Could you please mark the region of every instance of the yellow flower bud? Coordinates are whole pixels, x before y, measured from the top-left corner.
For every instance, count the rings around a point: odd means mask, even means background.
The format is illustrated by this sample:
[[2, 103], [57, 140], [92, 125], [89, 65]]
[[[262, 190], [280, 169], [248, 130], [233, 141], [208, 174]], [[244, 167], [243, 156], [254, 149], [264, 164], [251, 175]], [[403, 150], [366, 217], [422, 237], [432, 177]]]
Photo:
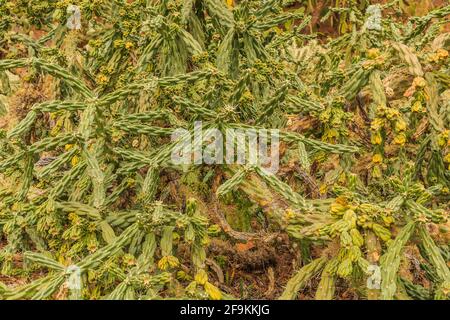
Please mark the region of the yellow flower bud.
[[212, 284], [208, 282], [206, 282], [204, 286], [204, 288], [206, 292], [212, 300], [218, 300], [222, 299], [222, 294], [218, 288]]
[[203, 285], [208, 281], [208, 277], [206, 273], [203, 269], [202, 269], [198, 271], [194, 278], [194, 279], [198, 284]]
[[330, 209], [332, 214], [342, 215], [344, 214], [347, 207], [343, 205], [336, 202], [335, 202], [331, 204]]
[[436, 51], [437, 56], [441, 59], [444, 59], [448, 57], [449, 55], [448, 51], [444, 49], [441, 48]]
[[71, 160], [71, 164], [72, 166], [76, 166], [77, 165], [79, 161], [79, 157], [78, 156], [74, 156]]
[[378, 57], [380, 53], [379, 49], [377, 48], [370, 48], [372, 49], [367, 50], [367, 57], [371, 59], [374, 59]]
[[371, 128], [372, 130], [376, 130], [380, 129], [383, 125], [383, 120], [379, 118], [375, 118], [371, 123]]
[[375, 154], [374, 156], [373, 154], [372, 161], [374, 163], [381, 163], [382, 161], [382, 155], [380, 154]]
[[108, 83], [108, 77], [103, 74], [99, 74], [96, 79], [96, 80], [98, 84], [103, 85], [107, 83]]
[[426, 80], [422, 77], [415, 77], [413, 81], [413, 86], [416, 87], [424, 87], [426, 84]]
[[402, 119], [400, 119], [396, 121], [395, 128], [396, 131], [402, 131], [406, 130], [407, 125], [405, 121]]
[[447, 153], [445, 157], [444, 156], [444, 161], [448, 163], [450, 163], [450, 153]]
[[292, 209], [288, 208], [285, 213], [287, 219], [291, 219], [295, 217], [295, 213], [296, 212], [292, 211]]
[[372, 144], [379, 145], [382, 143], [382, 139], [381, 135], [378, 131], [371, 136], [371, 140]]
[[421, 112], [422, 110], [422, 105], [420, 101], [416, 101], [411, 107], [411, 111], [414, 112]]
[[391, 108], [386, 110], [386, 117], [389, 119], [391, 119], [399, 117], [400, 115], [399, 111], [395, 109], [394, 109]]
[[161, 270], [167, 270], [167, 269], [176, 267], [179, 265], [179, 261], [176, 257], [172, 256], [165, 256], [161, 258], [158, 263], [158, 268]]
[[131, 42], [129, 41], [125, 43], [125, 48], [128, 50], [134, 47], [134, 44]]
[[406, 136], [402, 133], [394, 137], [394, 143], [400, 145], [404, 145], [406, 141]]

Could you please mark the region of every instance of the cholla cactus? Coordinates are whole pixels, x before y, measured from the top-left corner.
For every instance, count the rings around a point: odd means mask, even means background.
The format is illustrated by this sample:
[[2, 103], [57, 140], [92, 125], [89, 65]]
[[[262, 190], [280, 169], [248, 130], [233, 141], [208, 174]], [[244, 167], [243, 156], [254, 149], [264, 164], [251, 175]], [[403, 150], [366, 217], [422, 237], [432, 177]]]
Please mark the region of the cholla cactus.
[[[174, 297], [220, 299], [228, 296], [208, 267], [217, 264], [207, 255], [211, 238], [221, 232], [213, 222], [219, 222], [225, 237], [245, 242], [259, 236], [271, 239], [267, 232], [286, 232], [294, 244], [321, 248], [316, 255], [307, 258], [280, 295], [280, 299], [294, 299], [318, 273], [321, 278], [311, 293], [318, 299], [333, 299], [338, 293], [336, 282], [343, 281], [364, 299], [423, 298], [448, 299], [449, 278], [448, 257], [449, 141], [448, 94], [448, 36], [439, 34], [439, 27], [450, 12], [450, 7], [439, 8], [406, 24], [385, 17], [380, 28], [364, 23], [364, 15], [356, 5], [329, 11], [349, 15], [352, 31], [323, 44], [301, 33], [312, 18], [286, 8], [285, 1], [160, 0], [121, 2], [99, 1], [80, 1], [78, 8], [64, 1], [39, 6], [33, 2], [32, 11], [24, 11], [12, 1], [2, 1], [0, 10], [11, 17], [0, 22], [3, 50], [0, 54], [1, 105], [8, 116], [8, 126], [0, 134], [0, 235], [6, 240], [0, 251], [1, 273], [45, 269], [46, 275], [19, 287], [0, 285], [0, 297], [8, 299], [34, 299], [63, 298], [149, 299]], [[279, 130], [282, 169], [274, 174], [259, 164], [174, 164], [170, 158], [178, 144], [170, 138], [177, 129], [185, 129], [181, 141], [189, 141], [199, 120], [207, 130]], [[218, 204], [238, 202], [243, 196], [263, 214], [271, 227], [260, 234], [234, 231], [217, 209]], [[429, 287], [402, 272], [409, 259], [401, 254], [409, 248], [419, 248], [414, 259], [421, 261], [420, 270], [432, 281]], [[381, 268], [381, 287], [366, 287], [375, 265]], [[21, 97], [26, 86], [39, 88], [37, 97]], [[194, 138], [193, 151], [206, 149], [209, 141]], [[396, 4], [376, 7], [376, 16]], [[79, 277], [81, 289], [73, 288], [74, 276]], [[23, 264], [13, 261], [16, 255], [23, 255]], [[29, 25], [40, 29], [30, 37]], [[186, 183], [188, 174], [194, 175], [192, 184]], [[440, 230], [438, 234], [430, 234], [431, 227]], [[248, 150], [249, 140], [239, 147]], [[419, 241], [409, 242], [415, 233]]]

